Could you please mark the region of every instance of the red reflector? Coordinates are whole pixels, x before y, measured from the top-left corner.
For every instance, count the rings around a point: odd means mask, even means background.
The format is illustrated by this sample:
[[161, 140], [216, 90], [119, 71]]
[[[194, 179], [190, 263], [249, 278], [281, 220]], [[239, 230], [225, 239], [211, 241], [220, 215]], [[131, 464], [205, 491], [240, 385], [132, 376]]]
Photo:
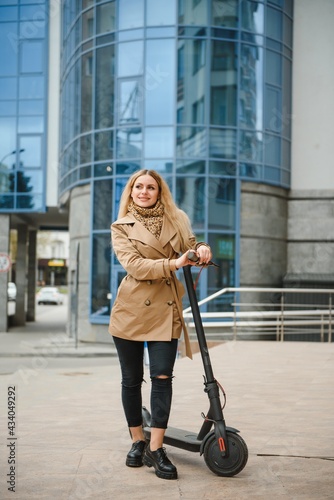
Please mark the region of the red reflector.
[[224, 441], [222, 437], [221, 436], [218, 440], [219, 448], [221, 452], [224, 451], [226, 451], [225, 445]]

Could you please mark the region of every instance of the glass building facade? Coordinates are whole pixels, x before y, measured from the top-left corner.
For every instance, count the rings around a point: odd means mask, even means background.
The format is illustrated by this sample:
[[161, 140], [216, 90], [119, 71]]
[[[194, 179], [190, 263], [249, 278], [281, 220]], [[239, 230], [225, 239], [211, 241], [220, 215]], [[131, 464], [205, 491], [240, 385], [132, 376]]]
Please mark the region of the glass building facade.
[[47, 113], [48, 28], [48, 3], [44, 0], [0, 0], [0, 161], [0, 212], [36, 212], [45, 210], [46, 135]]
[[[63, 0], [62, 51], [60, 178], [60, 195], [81, 184], [90, 184], [92, 197], [91, 218], [91, 251], [90, 322], [104, 323], [108, 321], [111, 303], [124, 272], [110, 249], [110, 224], [117, 216], [120, 194], [130, 175], [139, 168], [151, 168], [160, 172], [169, 184], [179, 207], [187, 211], [198, 239], [210, 242], [218, 267], [205, 270], [199, 282], [198, 295], [204, 297], [224, 287], [238, 285], [239, 275], [238, 249], [239, 243], [240, 183], [245, 180], [288, 188], [290, 183], [292, 25], [292, 0], [119, 0], [115, 1]], [[220, 310], [226, 306], [216, 303]]]

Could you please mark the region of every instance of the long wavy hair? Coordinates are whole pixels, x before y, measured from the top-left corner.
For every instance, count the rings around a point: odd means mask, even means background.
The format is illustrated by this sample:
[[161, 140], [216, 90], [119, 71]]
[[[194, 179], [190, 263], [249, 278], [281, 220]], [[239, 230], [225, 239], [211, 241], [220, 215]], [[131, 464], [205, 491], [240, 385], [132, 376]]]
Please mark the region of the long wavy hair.
[[159, 198], [165, 209], [165, 214], [177, 231], [179, 237], [181, 242], [181, 247], [189, 249], [191, 245], [188, 239], [188, 235], [192, 235], [192, 231], [190, 221], [187, 215], [183, 210], [179, 209], [175, 203], [168, 185], [164, 179], [154, 170], [141, 169], [132, 175], [125, 186], [121, 196], [118, 215], [118, 219], [124, 217], [128, 212], [128, 204], [132, 201], [131, 194], [133, 186], [138, 178], [143, 175], [148, 175], [155, 179], [159, 188]]

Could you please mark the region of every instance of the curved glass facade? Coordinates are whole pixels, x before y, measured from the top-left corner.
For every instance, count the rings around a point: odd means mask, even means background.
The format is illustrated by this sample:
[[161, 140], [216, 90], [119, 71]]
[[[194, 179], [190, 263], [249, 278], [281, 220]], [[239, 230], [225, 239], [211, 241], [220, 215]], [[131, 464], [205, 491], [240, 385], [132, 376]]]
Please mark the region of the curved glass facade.
[[0, 150], [0, 212], [36, 212], [45, 210], [46, 128], [47, 73], [48, 65], [47, 59], [48, 41], [48, 6], [45, 0], [1, 0], [0, 5]]
[[290, 176], [292, 22], [292, 0], [169, 0], [121, 0], [115, 1], [65, 0], [63, 5], [61, 173], [60, 194], [83, 182], [92, 184], [92, 230], [91, 321], [106, 322], [110, 311], [110, 297], [114, 296], [124, 272], [110, 252], [110, 222], [116, 218], [120, 193], [130, 174], [141, 167], [154, 168], [162, 174], [170, 185], [178, 205], [188, 213], [197, 236], [211, 243], [215, 258], [220, 267], [204, 271], [200, 281], [199, 296], [205, 296], [221, 288], [238, 284], [238, 248], [240, 180], [248, 180], [289, 188]]

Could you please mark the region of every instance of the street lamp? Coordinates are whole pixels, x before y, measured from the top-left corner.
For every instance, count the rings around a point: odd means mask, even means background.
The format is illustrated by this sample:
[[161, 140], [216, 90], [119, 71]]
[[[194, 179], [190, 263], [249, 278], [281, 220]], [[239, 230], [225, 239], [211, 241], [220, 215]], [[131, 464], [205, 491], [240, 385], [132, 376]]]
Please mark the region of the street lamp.
[[0, 166], [6, 158], [17, 153], [21, 153], [25, 151], [24, 147], [19, 150], [14, 150], [11, 152], [5, 155], [0, 161]]

